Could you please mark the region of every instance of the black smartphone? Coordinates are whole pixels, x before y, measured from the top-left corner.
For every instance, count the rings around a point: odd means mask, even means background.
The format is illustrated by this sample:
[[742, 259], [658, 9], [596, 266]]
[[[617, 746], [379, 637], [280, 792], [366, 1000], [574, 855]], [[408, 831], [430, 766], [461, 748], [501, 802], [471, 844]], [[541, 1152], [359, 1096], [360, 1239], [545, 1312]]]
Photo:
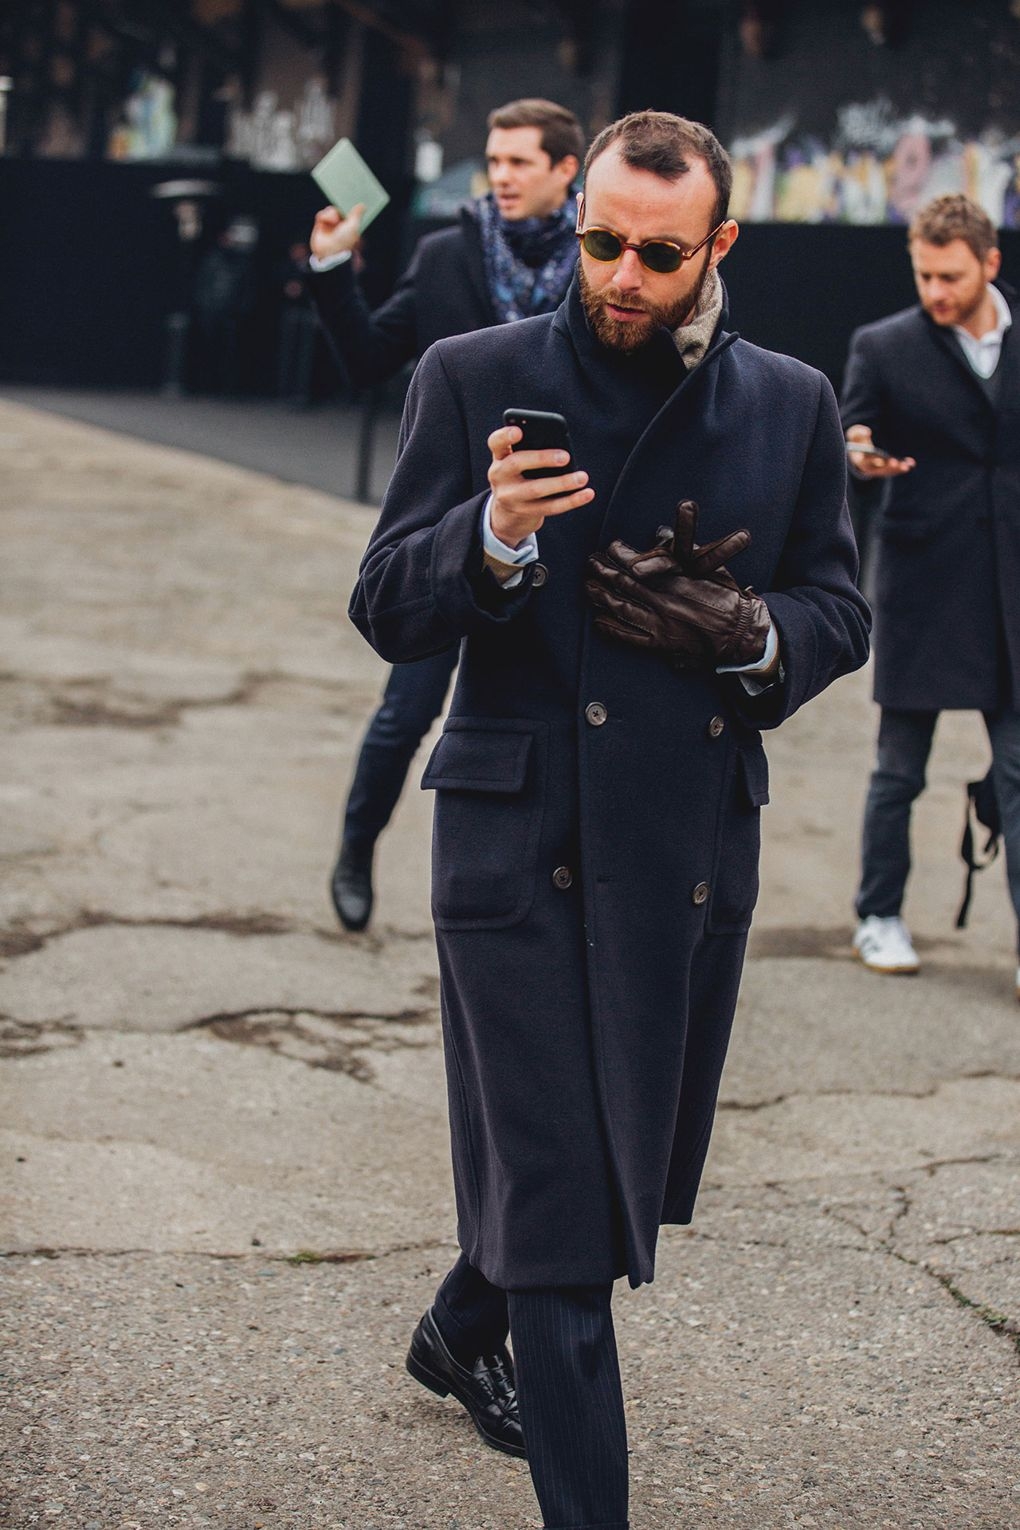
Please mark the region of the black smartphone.
[[891, 459], [892, 455], [889, 451], [870, 444], [847, 440], [846, 447], [848, 453], [859, 452], [882, 459]]
[[537, 478], [565, 474], [573, 469], [572, 449], [566, 419], [556, 412], [523, 409], [506, 409], [503, 414], [504, 425], [519, 427], [522, 431], [522, 438], [512, 450], [544, 450], [559, 449], [567, 452], [570, 459], [564, 466], [524, 470], [522, 477]]

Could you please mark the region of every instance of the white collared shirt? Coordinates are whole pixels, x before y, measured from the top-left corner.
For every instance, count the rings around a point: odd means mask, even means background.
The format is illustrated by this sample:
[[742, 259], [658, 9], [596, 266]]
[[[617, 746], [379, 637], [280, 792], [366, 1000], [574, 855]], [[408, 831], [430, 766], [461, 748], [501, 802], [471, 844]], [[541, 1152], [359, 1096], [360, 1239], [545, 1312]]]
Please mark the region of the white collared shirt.
[[984, 379], [990, 378], [998, 366], [1004, 337], [1012, 322], [1010, 311], [1003, 294], [990, 283], [988, 289], [991, 295], [997, 317], [996, 326], [978, 338], [962, 326], [953, 326], [953, 331], [958, 339], [967, 360], [975, 372]]

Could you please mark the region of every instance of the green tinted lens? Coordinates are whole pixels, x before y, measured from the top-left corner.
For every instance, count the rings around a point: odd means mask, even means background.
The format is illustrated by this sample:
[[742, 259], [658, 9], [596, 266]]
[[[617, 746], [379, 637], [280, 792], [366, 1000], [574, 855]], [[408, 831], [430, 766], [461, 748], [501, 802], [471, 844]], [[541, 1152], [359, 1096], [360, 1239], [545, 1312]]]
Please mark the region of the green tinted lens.
[[623, 251], [623, 247], [619, 238], [610, 231], [601, 229], [592, 229], [585, 232], [582, 241], [584, 249], [593, 259], [603, 262], [611, 262], [619, 259]]
[[682, 251], [675, 245], [663, 242], [652, 241], [641, 245], [639, 252], [639, 257], [644, 265], [650, 270], [657, 273], [671, 273], [678, 269], [682, 261]]

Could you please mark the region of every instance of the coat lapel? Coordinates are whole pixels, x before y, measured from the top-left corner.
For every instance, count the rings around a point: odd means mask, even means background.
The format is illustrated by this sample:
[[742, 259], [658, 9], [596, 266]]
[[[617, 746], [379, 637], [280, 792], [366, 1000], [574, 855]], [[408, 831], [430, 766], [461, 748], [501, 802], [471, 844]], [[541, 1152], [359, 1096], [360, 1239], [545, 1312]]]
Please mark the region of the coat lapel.
[[[923, 321], [937, 344], [948, 354], [965, 377], [970, 387], [976, 390], [985, 406], [993, 414], [997, 412], [992, 400], [968, 361], [956, 336], [952, 331], [934, 323], [924, 311], [920, 310]], [[1012, 329], [1007, 332], [1004, 338], [1002, 355], [999, 365], [1003, 370], [1001, 400], [1005, 401], [1012, 377], [1016, 370], [1016, 344], [1010, 345], [1010, 336], [1018, 321], [1018, 312], [1012, 300], [1012, 291], [1004, 294], [1009, 302], [1013, 321]], [[1008, 366], [1009, 375], [1005, 370]]]
[[487, 315], [487, 325], [495, 325], [498, 321], [489, 291], [486, 277], [479, 229], [477, 221], [468, 208], [462, 208], [460, 216], [464, 239], [465, 261], [470, 285], [481, 307], [482, 312]]

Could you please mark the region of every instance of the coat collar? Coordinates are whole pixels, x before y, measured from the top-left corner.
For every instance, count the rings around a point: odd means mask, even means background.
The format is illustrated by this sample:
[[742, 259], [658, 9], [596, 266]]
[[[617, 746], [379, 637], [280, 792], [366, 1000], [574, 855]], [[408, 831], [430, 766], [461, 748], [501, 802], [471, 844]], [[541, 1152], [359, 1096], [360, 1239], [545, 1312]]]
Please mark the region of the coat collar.
[[[922, 322], [936, 344], [951, 357], [970, 385], [977, 393], [988, 410], [994, 413], [996, 408], [982, 380], [972, 368], [952, 329], [936, 324], [922, 307], [918, 304], [917, 311]], [[1017, 295], [1014, 288], [998, 279], [993, 285], [1003, 294], [1009, 306], [1013, 323], [1004, 338], [999, 367], [1004, 367], [1011, 362], [1017, 351], [1016, 342], [1010, 343], [1011, 337], [1020, 321], [1020, 309], [1017, 305]]]
[[554, 318], [553, 327], [568, 338], [582, 368], [594, 368], [622, 381], [639, 376], [646, 381], [658, 381], [670, 395], [681, 390], [739, 336], [726, 328], [729, 316], [726, 288], [722, 282], [722, 307], [712, 339], [701, 361], [687, 372], [671, 332], [664, 328], [658, 329], [647, 346], [631, 354], [615, 351], [598, 341], [591, 329], [583, 305], [576, 270], [568, 291]]
[[489, 323], [494, 326], [498, 321], [489, 291], [485, 271], [481, 235], [473, 204], [467, 204], [460, 209], [459, 222], [465, 249], [465, 260], [470, 284], [485, 313], [489, 316]]

